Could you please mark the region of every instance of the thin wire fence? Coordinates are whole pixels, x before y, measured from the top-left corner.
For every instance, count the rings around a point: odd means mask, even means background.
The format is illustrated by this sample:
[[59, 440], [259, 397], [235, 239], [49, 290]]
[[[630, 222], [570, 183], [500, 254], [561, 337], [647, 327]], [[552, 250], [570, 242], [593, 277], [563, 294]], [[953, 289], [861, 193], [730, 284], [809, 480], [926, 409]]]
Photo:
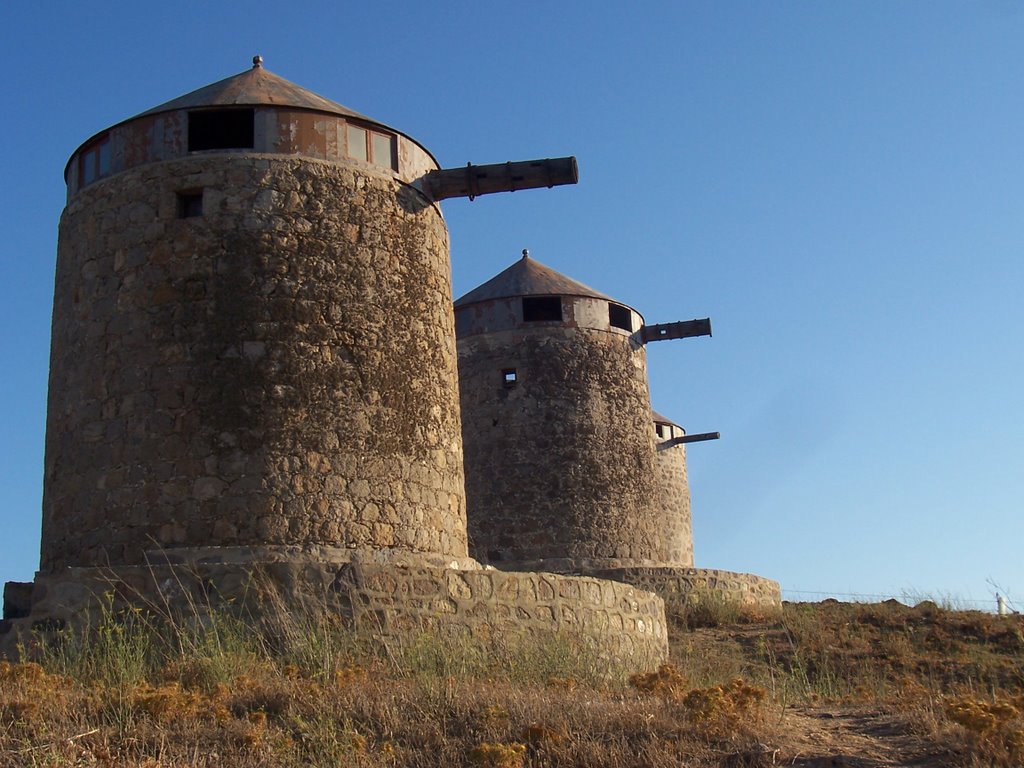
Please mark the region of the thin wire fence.
[[[907, 592], [897, 595], [887, 594], [850, 593], [830, 591], [813, 591], [783, 588], [782, 599], [791, 602], [818, 602], [830, 598], [845, 602], [882, 602], [888, 600], [896, 600], [911, 607], [923, 601], [929, 600], [944, 608], [956, 610], [977, 610], [995, 613], [1000, 611], [998, 595], [985, 599], [964, 598], [953, 595], [936, 595], [924, 593]], [[1008, 610], [1013, 613], [1020, 613], [1020, 608], [1009, 598], [1004, 595], [1003, 600]]]

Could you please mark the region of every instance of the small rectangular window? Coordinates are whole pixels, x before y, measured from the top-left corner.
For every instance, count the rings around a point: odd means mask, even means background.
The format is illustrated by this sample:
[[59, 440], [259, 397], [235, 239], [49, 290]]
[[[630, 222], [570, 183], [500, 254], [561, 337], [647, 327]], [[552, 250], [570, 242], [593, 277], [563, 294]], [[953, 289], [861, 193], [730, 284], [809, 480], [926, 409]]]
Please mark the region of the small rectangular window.
[[347, 157], [364, 162], [368, 162], [383, 168], [396, 169], [394, 153], [394, 136], [374, 131], [355, 125], [350, 124], [346, 126]]
[[347, 125], [348, 157], [363, 161], [368, 161], [367, 148], [367, 133], [365, 129], [352, 125]]
[[109, 174], [110, 170], [110, 145], [109, 141], [103, 141], [98, 148], [98, 158], [97, 162], [98, 170], [98, 176], [102, 177]]
[[96, 180], [97, 176], [96, 159], [97, 151], [93, 149], [86, 152], [82, 157], [82, 184], [85, 185], [89, 184]]
[[254, 109], [215, 109], [190, 112], [188, 116], [188, 152], [215, 149], [252, 149], [254, 145]]
[[515, 387], [518, 381], [516, 369], [505, 369], [502, 371], [503, 383], [505, 387]]
[[374, 132], [371, 136], [373, 159], [373, 164], [386, 168], [393, 168], [392, 155], [392, 137]]
[[104, 137], [92, 143], [80, 156], [80, 164], [79, 187], [83, 187], [111, 173], [111, 157], [109, 136]]
[[523, 320], [527, 322], [548, 321], [559, 321], [563, 320], [561, 298], [557, 296], [547, 297], [523, 297], [522, 302]]
[[609, 320], [610, 326], [631, 332], [633, 330], [632, 323], [632, 313], [628, 307], [612, 303], [609, 303]]
[[664, 429], [662, 425], [660, 424], [656, 424], [656, 433], [659, 438], [664, 436]]
[[188, 218], [202, 216], [203, 212], [203, 197], [202, 190], [192, 190], [177, 193], [177, 214], [178, 218]]

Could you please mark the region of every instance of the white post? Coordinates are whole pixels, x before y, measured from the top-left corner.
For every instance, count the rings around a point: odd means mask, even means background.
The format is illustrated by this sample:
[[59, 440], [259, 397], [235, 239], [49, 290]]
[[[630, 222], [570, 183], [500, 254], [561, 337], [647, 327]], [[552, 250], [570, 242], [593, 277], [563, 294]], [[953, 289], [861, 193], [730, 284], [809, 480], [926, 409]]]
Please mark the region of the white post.
[[1003, 596], [997, 593], [996, 595], [997, 607], [997, 611], [999, 615], [1008, 615], [1008, 610], [1006, 601]]

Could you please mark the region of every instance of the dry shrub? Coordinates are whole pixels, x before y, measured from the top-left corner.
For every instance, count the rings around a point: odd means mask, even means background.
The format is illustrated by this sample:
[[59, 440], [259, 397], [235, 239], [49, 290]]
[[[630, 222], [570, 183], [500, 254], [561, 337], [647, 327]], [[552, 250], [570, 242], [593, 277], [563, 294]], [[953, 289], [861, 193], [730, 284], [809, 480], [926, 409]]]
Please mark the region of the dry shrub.
[[73, 684], [70, 680], [60, 675], [47, 672], [40, 664], [32, 662], [25, 662], [13, 663], [6, 661], [0, 661], [0, 686], [9, 687], [32, 691], [39, 695], [49, 695]]
[[639, 673], [632, 675], [629, 679], [630, 684], [640, 692], [651, 694], [667, 700], [674, 700], [682, 698], [688, 690], [686, 680], [672, 664], [662, 664], [656, 671], [648, 673]]
[[572, 677], [566, 677], [552, 676], [547, 679], [547, 685], [554, 688], [560, 688], [566, 691], [571, 692], [575, 690], [579, 685], [579, 681]]
[[[268, 733], [268, 722], [266, 712], [250, 712], [241, 718], [233, 718], [221, 723], [219, 730], [220, 736], [227, 741], [231, 748], [241, 750], [242, 752], [251, 751], [263, 746]], [[278, 745], [286, 747], [290, 742], [290, 738], [278, 735]]]
[[167, 724], [184, 721], [200, 719], [203, 715], [213, 710], [198, 692], [182, 688], [178, 682], [171, 682], [154, 687], [147, 683], [143, 683], [135, 687], [130, 696], [131, 701], [134, 706], [160, 722]]
[[245, 720], [250, 726], [244, 737], [246, 745], [252, 747], [258, 745], [262, 740], [266, 730], [267, 720], [266, 712], [258, 711], [247, 713]]
[[982, 759], [990, 766], [1019, 766], [1024, 764], [1024, 696], [997, 696], [988, 701], [966, 695], [950, 697], [944, 700], [944, 712], [949, 719], [960, 726], [965, 732], [969, 750], [973, 757]]
[[664, 664], [654, 672], [633, 675], [630, 679], [631, 685], [638, 690], [679, 706], [686, 721], [708, 741], [728, 740], [740, 733], [748, 733], [761, 723], [761, 707], [767, 697], [767, 691], [740, 678], [736, 678], [724, 684], [703, 688], [689, 688], [684, 677], [671, 664]]
[[351, 687], [366, 682], [369, 678], [369, 672], [364, 668], [350, 664], [338, 669], [334, 673], [334, 682], [337, 687], [342, 689]]
[[510, 720], [510, 714], [508, 708], [503, 705], [497, 704], [484, 707], [477, 714], [477, 719], [480, 726], [485, 729], [506, 726]]
[[175, 658], [166, 662], [156, 675], [159, 679], [170, 682], [174, 681], [178, 682], [184, 687], [192, 689], [214, 689], [218, 682], [211, 673], [208, 667], [202, 660], [194, 658]]
[[0, 725], [6, 726], [17, 723], [24, 723], [48, 716], [61, 701], [66, 690], [73, 686], [72, 682], [63, 676], [49, 673], [39, 664], [30, 662], [14, 663], [0, 660]]
[[474, 765], [483, 766], [487, 768], [522, 768], [525, 759], [526, 745], [517, 742], [507, 743], [490, 743], [486, 742], [477, 745], [470, 750], [469, 755], [470, 762]]
[[565, 735], [560, 731], [544, 725], [540, 723], [532, 723], [522, 730], [521, 738], [524, 742], [531, 747], [537, 749], [549, 748], [562, 743], [565, 739]]
[[739, 677], [725, 684], [706, 688], [692, 690], [684, 696], [681, 703], [687, 719], [690, 723], [700, 728], [709, 738], [717, 740], [728, 738], [742, 729], [758, 722], [761, 716], [761, 706], [768, 695], [764, 689], [751, 685]]
[[234, 715], [241, 718], [252, 712], [262, 712], [276, 716], [284, 714], [292, 702], [298, 685], [287, 679], [270, 673], [257, 675], [239, 675], [229, 684], [218, 689], [221, 693], [223, 702]]

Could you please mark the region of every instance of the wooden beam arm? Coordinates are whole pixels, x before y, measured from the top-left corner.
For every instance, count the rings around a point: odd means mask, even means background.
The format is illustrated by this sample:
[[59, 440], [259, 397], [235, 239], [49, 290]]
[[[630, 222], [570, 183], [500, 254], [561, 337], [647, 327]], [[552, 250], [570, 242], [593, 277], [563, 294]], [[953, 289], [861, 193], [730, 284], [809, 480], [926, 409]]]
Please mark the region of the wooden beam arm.
[[684, 435], [658, 444], [659, 450], [665, 449], [684, 444], [698, 442], [720, 439], [720, 432], [710, 432], [708, 433], [697, 433], [689, 435]]
[[641, 329], [641, 343], [645, 344], [653, 341], [668, 340], [701, 336], [711, 336], [711, 322], [708, 318], [662, 324], [646, 325]]
[[471, 200], [480, 195], [493, 193], [571, 184], [576, 184], [579, 178], [577, 162], [574, 156], [560, 158], [546, 159], [485, 165], [474, 165], [468, 162], [466, 167], [436, 170], [428, 173], [422, 179], [424, 192], [435, 201], [456, 197], [467, 197]]

